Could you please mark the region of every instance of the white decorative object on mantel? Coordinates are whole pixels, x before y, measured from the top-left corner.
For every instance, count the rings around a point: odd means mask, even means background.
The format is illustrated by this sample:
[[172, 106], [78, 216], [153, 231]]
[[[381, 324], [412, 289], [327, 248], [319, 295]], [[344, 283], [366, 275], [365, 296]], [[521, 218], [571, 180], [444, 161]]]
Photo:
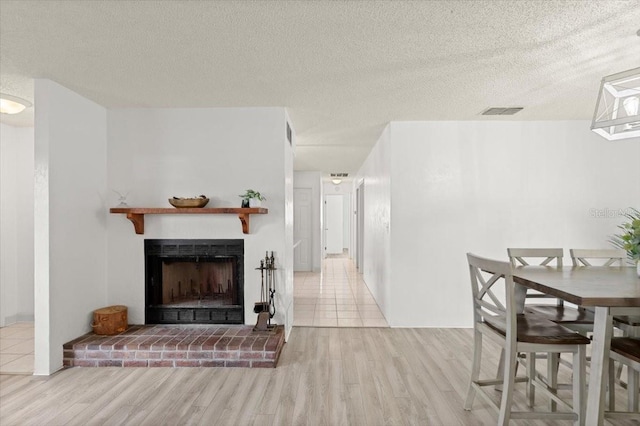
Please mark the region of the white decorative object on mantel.
[[128, 207], [127, 200], [127, 196], [129, 195], [129, 191], [128, 191], [125, 193], [124, 194], [118, 191], [114, 190], [111, 190], [118, 195], [118, 199], [119, 203], [117, 207]]
[[640, 116], [639, 112], [640, 100], [640, 68], [636, 68], [605, 77], [602, 80], [592, 123], [591, 129], [608, 140], [615, 140], [640, 137]]
[[249, 207], [252, 208], [256, 208], [261, 207], [261, 200], [258, 198], [250, 198], [249, 201]]

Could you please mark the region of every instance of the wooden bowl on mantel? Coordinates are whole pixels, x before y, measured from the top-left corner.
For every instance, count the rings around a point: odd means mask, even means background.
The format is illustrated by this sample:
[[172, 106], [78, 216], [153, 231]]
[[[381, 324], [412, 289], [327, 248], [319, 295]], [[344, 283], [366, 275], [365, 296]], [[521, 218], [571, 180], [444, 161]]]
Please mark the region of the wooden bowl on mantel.
[[174, 197], [168, 199], [169, 203], [173, 206], [177, 208], [201, 208], [205, 206], [209, 202], [209, 198], [205, 197], [187, 198], [180, 198]]

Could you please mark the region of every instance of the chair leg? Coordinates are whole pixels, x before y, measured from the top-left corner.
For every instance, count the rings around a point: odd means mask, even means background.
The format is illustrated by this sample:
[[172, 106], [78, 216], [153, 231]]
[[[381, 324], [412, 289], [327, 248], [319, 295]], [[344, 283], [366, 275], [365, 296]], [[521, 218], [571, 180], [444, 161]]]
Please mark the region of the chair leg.
[[621, 363], [617, 363], [617, 367], [615, 370], [615, 381], [620, 384], [623, 385], [624, 385], [623, 381], [622, 380], [622, 376], [623, 364]]
[[[551, 388], [553, 393], [557, 393], [558, 381], [558, 375], [559, 353], [547, 353], [547, 385]], [[551, 399], [549, 407], [552, 412], [557, 411], [557, 403]]]
[[628, 398], [628, 410], [631, 412], [638, 412], [639, 403], [638, 402], [638, 394], [639, 372], [627, 366], [628, 374], [627, 388]]
[[[504, 365], [505, 349], [503, 348], [502, 347], [501, 351], [498, 365], [496, 375], [496, 379], [502, 379], [502, 375], [504, 370]], [[502, 384], [498, 384], [493, 387], [497, 391], [502, 391]]]
[[586, 391], [585, 379], [586, 373], [586, 349], [585, 345], [580, 345], [577, 352], [573, 354], [573, 375], [572, 379], [573, 383], [573, 409], [576, 414], [578, 414], [578, 420], [573, 424], [581, 426], [585, 425]]
[[616, 375], [615, 370], [616, 370], [614, 361], [609, 359], [608, 380], [608, 407], [610, 411], [615, 411], [615, 389]]
[[533, 380], [535, 379], [536, 371], [536, 353], [526, 353], [526, 375], [528, 379], [526, 385], [526, 389], [527, 403], [529, 407], [533, 407], [535, 403], [535, 388], [533, 384]]
[[511, 409], [513, 398], [513, 394], [515, 382], [515, 372], [517, 361], [516, 359], [517, 355], [514, 348], [507, 344], [505, 351], [505, 360], [503, 376], [503, 388], [498, 421], [498, 426], [507, 426], [510, 421]]
[[474, 332], [474, 347], [473, 360], [470, 379], [468, 390], [464, 405], [464, 410], [471, 410], [476, 392], [473, 386], [473, 384], [479, 380], [480, 368], [481, 362], [482, 340], [482, 333], [476, 330]]

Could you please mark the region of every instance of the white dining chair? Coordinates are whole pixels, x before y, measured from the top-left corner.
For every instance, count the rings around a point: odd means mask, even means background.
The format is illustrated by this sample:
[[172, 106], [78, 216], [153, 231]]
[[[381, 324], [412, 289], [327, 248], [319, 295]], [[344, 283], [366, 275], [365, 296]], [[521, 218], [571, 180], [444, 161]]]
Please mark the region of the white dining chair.
[[[572, 260], [573, 266], [609, 266], [613, 267], [618, 266], [623, 267], [627, 258], [627, 254], [625, 250], [621, 249], [570, 249], [570, 255]], [[639, 332], [640, 326], [640, 316], [614, 316], [614, 324], [625, 332], [625, 335], [635, 336]]]
[[[628, 255], [624, 249], [570, 249], [570, 254], [573, 266], [591, 266], [620, 267], [624, 266]], [[613, 317], [613, 325], [622, 332], [623, 337], [638, 337], [640, 334], [640, 316], [621, 315], [617, 315]], [[622, 386], [638, 389], [637, 379], [634, 383], [624, 383], [621, 378], [622, 368], [622, 362], [610, 378]], [[615, 398], [615, 392], [610, 391], [609, 394], [610, 401]]]
[[623, 266], [627, 257], [626, 251], [622, 249], [570, 249], [570, 254], [573, 266], [617, 266]]
[[[483, 258], [469, 253], [467, 255], [473, 298], [474, 332], [474, 351], [470, 382], [464, 405], [465, 410], [471, 410], [476, 393], [484, 398], [498, 413], [498, 425], [507, 425], [511, 419], [556, 419], [573, 420], [575, 424], [584, 424], [584, 413], [586, 345], [591, 341], [586, 337], [544, 318], [524, 313], [518, 315], [515, 299], [515, 285], [513, 279], [513, 269], [510, 263]], [[517, 353], [548, 353], [571, 353], [573, 357], [572, 400], [571, 404], [561, 398], [543, 382], [527, 367], [527, 377], [514, 377], [517, 363]], [[532, 381], [536, 387], [561, 407], [570, 411], [513, 411], [512, 406], [515, 382]], [[505, 349], [505, 358], [503, 372], [499, 379], [480, 379], [480, 370], [484, 335]], [[500, 404], [495, 404], [491, 395], [484, 388], [501, 383], [503, 390]]]
[[[534, 314], [568, 327], [585, 334], [593, 328], [594, 314], [582, 308], [565, 305], [563, 300], [515, 284], [517, 291], [526, 293], [524, 312], [530, 314]], [[562, 267], [564, 252], [563, 248], [507, 248], [508, 257], [513, 267], [545, 266], [552, 267]], [[558, 388], [557, 376], [560, 360], [557, 353], [527, 355], [527, 362], [533, 363], [530, 368], [536, 372], [535, 363], [537, 358], [547, 357], [547, 371], [545, 379], [548, 385], [554, 389]], [[528, 397], [533, 405], [535, 398], [535, 389], [531, 384], [528, 389]], [[551, 410], [555, 410], [555, 403], [552, 399], [550, 403]], [[545, 299], [554, 301], [556, 303], [542, 303]]]
[[[605, 417], [614, 418], [629, 417], [637, 420], [640, 419], [639, 402], [640, 354], [640, 338], [626, 337], [614, 337], [611, 341], [611, 346], [609, 368], [609, 411], [605, 413]], [[628, 412], [621, 412], [615, 411], [615, 393], [614, 389], [615, 383], [615, 372], [614, 361], [627, 367], [627, 382], [626, 387], [628, 398], [627, 406]]]
[[[525, 312], [534, 313], [545, 317], [559, 323], [589, 324], [593, 324], [593, 316], [589, 311], [572, 307], [565, 307], [562, 299], [557, 298], [538, 292], [531, 290], [527, 290], [526, 297]], [[507, 252], [511, 263], [513, 267], [542, 266], [546, 266], [563, 267], [563, 248], [507, 248]], [[530, 303], [531, 299], [552, 299], [557, 303], [553, 304], [534, 304]]]

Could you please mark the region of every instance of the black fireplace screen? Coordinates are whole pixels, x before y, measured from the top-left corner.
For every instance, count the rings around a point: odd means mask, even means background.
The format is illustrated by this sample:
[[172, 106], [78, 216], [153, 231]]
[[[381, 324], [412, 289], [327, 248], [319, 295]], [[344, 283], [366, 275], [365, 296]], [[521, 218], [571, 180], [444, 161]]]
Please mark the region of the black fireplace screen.
[[146, 324], [161, 323], [201, 323], [240, 324], [244, 322], [243, 291], [243, 240], [145, 240], [146, 276], [146, 299], [145, 320]]

